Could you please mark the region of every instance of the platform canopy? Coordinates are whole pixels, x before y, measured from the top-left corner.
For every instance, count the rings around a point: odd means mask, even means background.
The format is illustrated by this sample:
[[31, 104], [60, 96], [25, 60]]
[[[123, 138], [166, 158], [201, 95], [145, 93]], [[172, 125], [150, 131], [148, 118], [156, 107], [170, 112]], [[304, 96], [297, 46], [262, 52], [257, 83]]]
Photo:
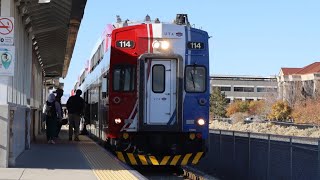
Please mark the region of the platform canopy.
[[86, 4], [86, 0], [16, 0], [20, 14], [22, 12], [24, 22], [26, 26], [26, 30], [32, 35], [33, 47], [35, 51], [35, 55], [42, 65], [45, 77], [54, 78], [65, 77], [67, 74], [75, 43], [82, 18], [84, 13], [84, 9]]

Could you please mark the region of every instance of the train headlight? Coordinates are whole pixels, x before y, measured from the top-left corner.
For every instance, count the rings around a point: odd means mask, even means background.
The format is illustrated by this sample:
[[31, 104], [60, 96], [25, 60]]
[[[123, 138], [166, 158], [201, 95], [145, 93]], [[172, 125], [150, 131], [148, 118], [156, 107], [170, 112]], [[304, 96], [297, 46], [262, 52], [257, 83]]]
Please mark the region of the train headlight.
[[162, 41], [161, 44], [161, 49], [165, 50], [169, 49], [170, 45], [168, 41]]
[[170, 43], [167, 41], [160, 41], [156, 40], [152, 43], [152, 47], [155, 49], [160, 50], [168, 50], [170, 47]]
[[201, 126], [205, 125], [205, 120], [203, 118], [199, 118], [197, 121], [197, 124]]
[[119, 118], [117, 118], [113, 121], [117, 124], [119, 124], [123, 121]]
[[160, 48], [161, 45], [159, 41], [154, 41], [152, 45], [152, 47], [156, 49]]

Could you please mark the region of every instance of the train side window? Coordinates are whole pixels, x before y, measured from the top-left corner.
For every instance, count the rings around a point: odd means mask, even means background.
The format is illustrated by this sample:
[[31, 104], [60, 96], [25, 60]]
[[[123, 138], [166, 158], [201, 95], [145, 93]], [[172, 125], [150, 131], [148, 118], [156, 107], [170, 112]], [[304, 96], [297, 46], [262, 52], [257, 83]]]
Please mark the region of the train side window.
[[106, 79], [106, 95], [108, 98], [109, 94], [109, 72], [107, 72]]
[[106, 72], [103, 76], [102, 81], [102, 85], [101, 90], [102, 94], [102, 98], [104, 98], [108, 97], [109, 91], [108, 92], [109, 86], [109, 81], [108, 83], [109, 79], [109, 72]]
[[117, 65], [119, 66], [115, 66], [113, 73], [113, 90], [116, 91], [122, 91], [126, 92], [133, 91], [135, 86], [135, 70], [133, 66], [129, 65]]
[[206, 91], [206, 68], [203, 66], [192, 65], [190, 66], [186, 66], [185, 73], [185, 91], [191, 93], [202, 93]]
[[163, 93], [165, 90], [165, 66], [163, 65], [157, 64], [152, 67], [152, 91], [155, 93]]

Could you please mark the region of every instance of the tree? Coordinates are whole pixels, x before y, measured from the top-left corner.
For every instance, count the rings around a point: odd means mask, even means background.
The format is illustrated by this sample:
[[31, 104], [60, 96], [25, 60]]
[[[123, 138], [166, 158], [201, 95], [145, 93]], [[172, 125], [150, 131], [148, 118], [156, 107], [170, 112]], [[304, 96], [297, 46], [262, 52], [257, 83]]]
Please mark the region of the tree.
[[237, 113], [247, 113], [249, 110], [249, 103], [245, 101], [236, 101], [232, 103], [228, 106], [227, 111], [227, 116], [229, 116], [229, 117], [234, 114]]
[[265, 110], [266, 104], [264, 100], [259, 100], [261, 101], [251, 101], [249, 104], [248, 110], [248, 114], [255, 116], [256, 115], [265, 115], [264, 112], [265, 114]]
[[283, 121], [284, 121], [290, 118], [292, 110], [291, 108], [286, 101], [278, 101], [274, 104], [273, 104], [271, 113], [269, 114], [269, 118], [272, 119]]
[[294, 105], [292, 116], [294, 118], [294, 122], [297, 123], [304, 123], [315, 124], [319, 125], [320, 123], [320, 114], [319, 107], [320, 109], [320, 104], [319, 100], [309, 99], [306, 100], [306, 101], [302, 103], [298, 103]]
[[226, 117], [226, 108], [228, 103], [224, 93], [223, 94], [219, 88], [213, 88], [213, 91], [210, 97], [210, 112], [212, 112], [215, 118], [216, 117]]

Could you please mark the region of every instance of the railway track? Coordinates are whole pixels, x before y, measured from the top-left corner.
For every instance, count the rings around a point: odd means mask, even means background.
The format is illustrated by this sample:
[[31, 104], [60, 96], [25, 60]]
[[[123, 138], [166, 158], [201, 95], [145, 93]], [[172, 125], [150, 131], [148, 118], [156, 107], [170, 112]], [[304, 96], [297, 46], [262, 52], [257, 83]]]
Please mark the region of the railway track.
[[138, 171], [147, 178], [151, 180], [217, 180], [217, 178], [210, 176], [191, 167], [187, 166], [182, 167], [166, 166], [150, 166], [146, 167], [137, 167], [134, 169]]

